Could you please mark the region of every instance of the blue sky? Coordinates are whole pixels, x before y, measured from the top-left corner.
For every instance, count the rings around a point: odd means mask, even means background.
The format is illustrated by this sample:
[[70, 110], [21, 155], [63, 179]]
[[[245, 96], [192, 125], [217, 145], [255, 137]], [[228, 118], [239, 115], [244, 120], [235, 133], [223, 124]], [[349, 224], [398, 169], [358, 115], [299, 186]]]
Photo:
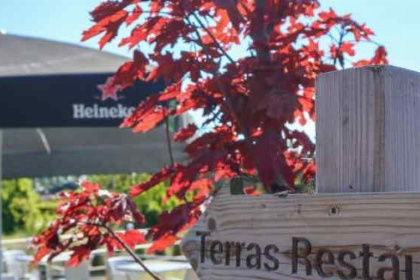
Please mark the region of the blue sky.
[[[333, 7], [339, 14], [351, 13], [355, 19], [362, 23], [366, 23], [376, 34], [376, 41], [386, 46], [389, 54], [389, 59], [391, 64], [420, 72], [420, 0], [321, 0], [321, 4], [325, 7]], [[94, 48], [98, 47], [94, 39], [84, 43], [80, 43], [80, 33], [90, 26], [89, 13], [100, 1], [94, 0], [0, 0], [0, 30], [4, 30], [11, 34], [39, 37], [78, 44]], [[104, 49], [108, 51], [128, 55], [127, 50], [118, 48], [115, 43]]]

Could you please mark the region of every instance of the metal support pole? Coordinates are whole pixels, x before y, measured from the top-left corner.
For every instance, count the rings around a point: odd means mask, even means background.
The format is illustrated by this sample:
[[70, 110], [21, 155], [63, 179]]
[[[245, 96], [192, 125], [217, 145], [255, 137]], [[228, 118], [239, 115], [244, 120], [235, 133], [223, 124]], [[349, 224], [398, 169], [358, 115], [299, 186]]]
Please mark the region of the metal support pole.
[[[0, 280], [2, 277], [2, 268], [3, 264], [2, 247], [2, 231], [3, 227], [2, 220], [2, 207], [1, 198], [0, 199]], [[1, 129], [0, 130], [0, 197], [1, 197], [2, 187], [2, 172], [3, 164], [2, 160], [3, 148], [3, 133]]]

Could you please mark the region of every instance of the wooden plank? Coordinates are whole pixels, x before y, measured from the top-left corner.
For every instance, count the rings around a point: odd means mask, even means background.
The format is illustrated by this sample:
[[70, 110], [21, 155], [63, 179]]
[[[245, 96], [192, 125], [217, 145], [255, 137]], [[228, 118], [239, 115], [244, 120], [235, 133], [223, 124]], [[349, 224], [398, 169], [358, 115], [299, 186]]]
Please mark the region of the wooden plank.
[[[188, 234], [181, 244], [181, 248], [195, 269], [201, 280], [268, 279], [276, 280], [301, 279], [323, 279], [327, 277], [321, 273], [334, 275], [328, 279], [381, 279], [381, 271], [385, 272], [383, 279], [394, 279], [392, 273], [393, 264], [400, 280], [420, 279], [420, 193], [381, 193], [290, 195], [284, 199], [270, 194], [254, 197], [230, 195], [225, 187], [214, 200], [198, 223]], [[307, 275], [305, 262], [310, 262], [311, 275]], [[293, 274], [293, 260], [298, 257], [296, 270]], [[363, 257], [363, 250], [374, 254], [370, 257]], [[339, 264], [339, 252], [346, 252], [343, 258]], [[297, 247], [293, 251], [293, 238], [300, 238], [295, 240]], [[311, 247], [310, 254], [305, 256], [309, 243]], [[372, 278], [362, 278], [364, 273]], [[380, 256], [389, 257], [381, 261]], [[324, 251], [322, 257], [316, 256]], [[349, 258], [354, 254], [354, 261]], [[351, 275], [354, 268], [356, 275]], [[342, 278], [337, 273], [343, 273]]]
[[318, 76], [316, 84], [316, 99], [317, 121], [316, 133], [317, 189], [319, 193], [332, 192], [366, 192], [411, 191], [420, 190], [418, 184], [420, 180], [420, 151], [417, 147], [420, 139], [420, 73], [391, 66], [371, 66], [366, 67], [333, 72]]

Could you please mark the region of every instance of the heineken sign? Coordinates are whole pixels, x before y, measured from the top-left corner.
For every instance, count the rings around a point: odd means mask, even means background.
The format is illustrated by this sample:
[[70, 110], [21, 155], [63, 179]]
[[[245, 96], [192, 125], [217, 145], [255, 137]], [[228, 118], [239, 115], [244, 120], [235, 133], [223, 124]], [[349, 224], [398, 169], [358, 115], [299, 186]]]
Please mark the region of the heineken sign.
[[121, 119], [125, 118], [133, 113], [136, 107], [132, 106], [133, 107], [127, 107], [121, 104], [112, 107], [102, 106], [98, 104], [93, 104], [93, 106], [87, 106], [84, 104], [73, 104], [73, 119]]
[[299, 194], [282, 197], [271, 195], [263, 195], [255, 197], [232, 195], [226, 189], [222, 189], [196, 225], [182, 241], [181, 248], [201, 280], [246, 280], [257, 279], [261, 280], [296, 279], [312, 280], [317, 279], [350, 280], [356, 279], [369, 280], [420, 280], [420, 193], [334, 194], [323, 194], [311, 195]]
[[0, 78], [0, 93], [2, 101], [0, 103], [0, 128], [39, 127], [77, 127], [118, 126], [124, 118], [130, 115], [142, 100], [151, 94], [163, 90], [165, 86], [163, 82], [155, 83], [147, 83], [137, 82], [132, 86], [119, 93], [104, 99], [99, 88], [112, 73], [100, 74], [80, 74], [37, 76], [7, 77]]

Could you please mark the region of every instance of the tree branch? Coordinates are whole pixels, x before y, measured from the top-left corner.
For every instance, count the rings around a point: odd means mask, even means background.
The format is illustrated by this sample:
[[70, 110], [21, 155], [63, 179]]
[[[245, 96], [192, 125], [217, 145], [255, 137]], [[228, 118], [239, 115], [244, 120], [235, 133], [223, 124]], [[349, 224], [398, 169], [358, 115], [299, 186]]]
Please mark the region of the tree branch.
[[[221, 82], [219, 78], [219, 74], [218, 69], [213, 69], [212, 67], [211, 71], [214, 77], [221, 92], [225, 98], [225, 101], [231, 113], [231, 115], [234, 120], [238, 125], [240, 133], [244, 135], [246, 145], [247, 145], [250, 150], [252, 149], [252, 144], [250, 140], [250, 136], [249, 129], [241, 122], [239, 118], [236, 114], [233, 107], [232, 102], [230, 95], [224, 86]], [[211, 56], [207, 46], [203, 42], [201, 38], [200, 34], [196, 28], [193, 29], [197, 37], [198, 43], [203, 49], [207, 57], [207, 59], [211, 60], [212, 56]], [[234, 64], [235, 62], [221, 47], [216, 38], [210, 33], [209, 34], [214, 41], [217, 46], [225, 53], [230, 61]], [[188, 15], [186, 15], [181, 5], [180, 9], [184, 12], [185, 18], [188, 24], [192, 25]], [[198, 19], [199, 23], [202, 27], [204, 29], [209, 32], [205, 27], [203, 23]], [[193, 13], [192, 13], [196, 19], [198, 17]]]
[[165, 118], [166, 133], [166, 137], [168, 149], [170, 161], [171, 166], [174, 166], [175, 161], [174, 159], [172, 147], [171, 142], [170, 132], [169, 127], [169, 116]]
[[163, 280], [157, 276], [157, 275], [147, 268], [147, 267], [144, 263], [135, 253], [119, 236], [115, 234], [115, 233], [110, 227], [105, 224], [102, 224], [102, 228], [103, 226], [113, 238], [118, 241], [121, 245], [133, 258], [151, 277], [155, 280]]
[[[230, 96], [224, 86], [220, 81], [219, 76], [218, 69], [211, 69], [212, 73], [213, 74], [218, 85], [223, 95], [225, 96], [226, 102], [230, 110], [232, 115], [235, 120], [240, 126], [244, 131], [241, 132], [245, 134], [246, 138], [249, 136], [248, 130], [244, 128], [241, 124], [233, 109], [232, 103], [230, 97]], [[209, 51], [208, 52], [208, 47], [204, 44], [198, 31], [195, 27], [194, 29], [194, 33], [195, 32], [197, 37], [198, 43], [203, 49], [207, 57], [207, 59], [211, 60], [212, 58]], [[212, 36], [213, 41], [214, 40], [215, 44], [219, 45], [219, 48], [221, 48], [217, 40]], [[191, 22], [187, 15], [185, 15], [185, 18], [191, 26]], [[234, 61], [229, 57], [232, 61], [233, 64], [235, 62]], [[203, 25], [202, 21], [200, 25]], [[194, 13], [191, 14], [195, 15]]]
[[[199, 24], [201, 28], [203, 28], [206, 32], [211, 38], [216, 45], [218, 49], [222, 52], [231, 63], [233, 64], [236, 62], [232, 58], [223, 48], [212, 33], [204, 24], [200, 19], [195, 13], [196, 12], [192, 12], [191, 14]], [[187, 22], [188, 21], [190, 25], [191, 23], [187, 18]], [[199, 38], [201, 38], [201, 35], [200, 37], [198, 33]], [[197, 29], [194, 30], [197, 31]]]

